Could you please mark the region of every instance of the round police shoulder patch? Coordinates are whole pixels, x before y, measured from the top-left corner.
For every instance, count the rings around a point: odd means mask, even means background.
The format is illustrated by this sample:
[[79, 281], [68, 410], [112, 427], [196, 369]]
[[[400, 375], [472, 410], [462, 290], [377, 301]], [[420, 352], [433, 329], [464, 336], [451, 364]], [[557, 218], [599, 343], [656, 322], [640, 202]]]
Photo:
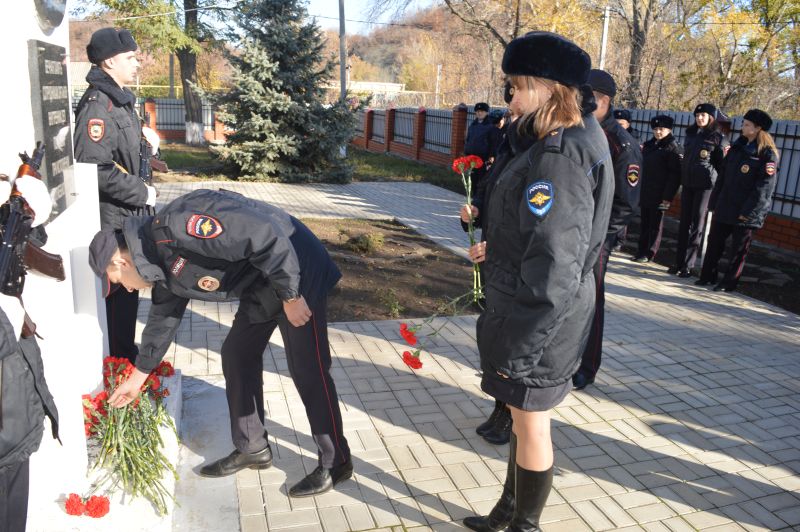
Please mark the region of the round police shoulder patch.
[[213, 217], [203, 214], [193, 214], [187, 221], [186, 228], [187, 234], [196, 238], [207, 239], [215, 238], [223, 233], [223, 227], [218, 220]]
[[554, 201], [554, 187], [551, 181], [544, 180], [538, 181], [528, 186], [526, 190], [526, 203], [530, 211], [537, 217], [542, 218], [548, 213], [552, 206]]

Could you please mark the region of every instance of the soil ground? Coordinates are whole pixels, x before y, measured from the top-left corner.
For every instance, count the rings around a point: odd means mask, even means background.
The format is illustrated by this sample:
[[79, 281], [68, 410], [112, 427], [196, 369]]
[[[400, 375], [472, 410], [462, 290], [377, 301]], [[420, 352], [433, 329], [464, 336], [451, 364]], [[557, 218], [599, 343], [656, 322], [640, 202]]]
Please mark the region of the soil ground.
[[[437, 312], [448, 302], [468, 292], [472, 285], [472, 269], [467, 260], [456, 255], [396, 221], [342, 219], [302, 220], [325, 245], [343, 276], [329, 297], [328, 321], [360, 321], [427, 317]], [[464, 313], [478, 312], [477, 308], [463, 308]]]

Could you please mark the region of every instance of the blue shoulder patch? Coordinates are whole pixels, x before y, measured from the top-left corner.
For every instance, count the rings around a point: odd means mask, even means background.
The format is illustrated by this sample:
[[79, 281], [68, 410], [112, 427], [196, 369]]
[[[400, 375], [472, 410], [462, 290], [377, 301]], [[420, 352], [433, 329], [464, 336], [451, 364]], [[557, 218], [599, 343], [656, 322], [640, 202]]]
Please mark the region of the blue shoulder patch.
[[554, 197], [554, 188], [551, 181], [538, 181], [527, 187], [526, 194], [527, 205], [530, 211], [537, 217], [542, 218], [547, 214], [553, 205]]

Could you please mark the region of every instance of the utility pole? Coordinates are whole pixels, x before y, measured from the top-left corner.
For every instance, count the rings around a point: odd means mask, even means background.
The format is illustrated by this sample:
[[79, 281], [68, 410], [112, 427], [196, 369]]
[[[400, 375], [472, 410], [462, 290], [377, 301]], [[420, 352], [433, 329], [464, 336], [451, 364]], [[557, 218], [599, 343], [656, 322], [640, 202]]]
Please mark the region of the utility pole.
[[599, 69], [603, 70], [605, 66], [605, 61], [607, 46], [608, 32], [610, 16], [610, 8], [607, 4], [604, 9], [603, 14], [603, 27], [601, 45], [599, 64]]
[[175, 86], [174, 65], [174, 58], [175, 58], [174, 54], [170, 51], [169, 60], [169, 98], [174, 99], [175, 97]]
[[344, 0], [339, 0], [339, 23], [340, 73], [340, 98], [343, 102], [346, 98], [347, 84], [347, 65], [346, 42], [345, 21]]
[[435, 89], [435, 101], [434, 108], [437, 109], [439, 108], [439, 102], [440, 82], [442, 66], [441, 64], [437, 64], [437, 71]]
[[[344, 104], [346, 99], [347, 85], [347, 65], [346, 42], [345, 19], [344, 0], [339, 0], [339, 33], [340, 47], [340, 101]], [[347, 145], [346, 143], [340, 147], [340, 154], [343, 159], [347, 156]]]

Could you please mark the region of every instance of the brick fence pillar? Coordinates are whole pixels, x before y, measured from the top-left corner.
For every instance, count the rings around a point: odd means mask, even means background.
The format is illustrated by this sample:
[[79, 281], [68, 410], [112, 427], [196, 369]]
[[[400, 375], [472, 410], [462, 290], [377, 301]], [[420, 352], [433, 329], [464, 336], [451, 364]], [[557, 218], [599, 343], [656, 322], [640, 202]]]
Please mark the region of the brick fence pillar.
[[414, 159], [419, 160], [421, 150], [424, 146], [425, 136], [426, 110], [424, 107], [420, 107], [414, 118], [412, 144]]
[[213, 140], [226, 140], [225, 131], [225, 125], [217, 117], [216, 113], [214, 113], [214, 119]]
[[467, 106], [463, 102], [453, 108], [451, 135], [451, 155], [453, 159], [460, 157], [463, 153], [466, 133]]
[[394, 125], [395, 121], [396, 109], [394, 108], [388, 108], [385, 115], [384, 134], [385, 151], [388, 152], [390, 151], [390, 146], [394, 136]]
[[145, 122], [145, 126], [149, 127], [158, 133], [156, 126], [157, 120], [157, 109], [155, 100], [152, 98], [147, 98], [144, 103], [144, 114], [143, 118], [147, 117], [149, 120]]
[[365, 145], [364, 149], [366, 150], [369, 148], [369, 144], [372, 138], [373, 128], [373, 116], [374, 112], [372, 109], [368, 109], [364, 114], [364, 131]]

